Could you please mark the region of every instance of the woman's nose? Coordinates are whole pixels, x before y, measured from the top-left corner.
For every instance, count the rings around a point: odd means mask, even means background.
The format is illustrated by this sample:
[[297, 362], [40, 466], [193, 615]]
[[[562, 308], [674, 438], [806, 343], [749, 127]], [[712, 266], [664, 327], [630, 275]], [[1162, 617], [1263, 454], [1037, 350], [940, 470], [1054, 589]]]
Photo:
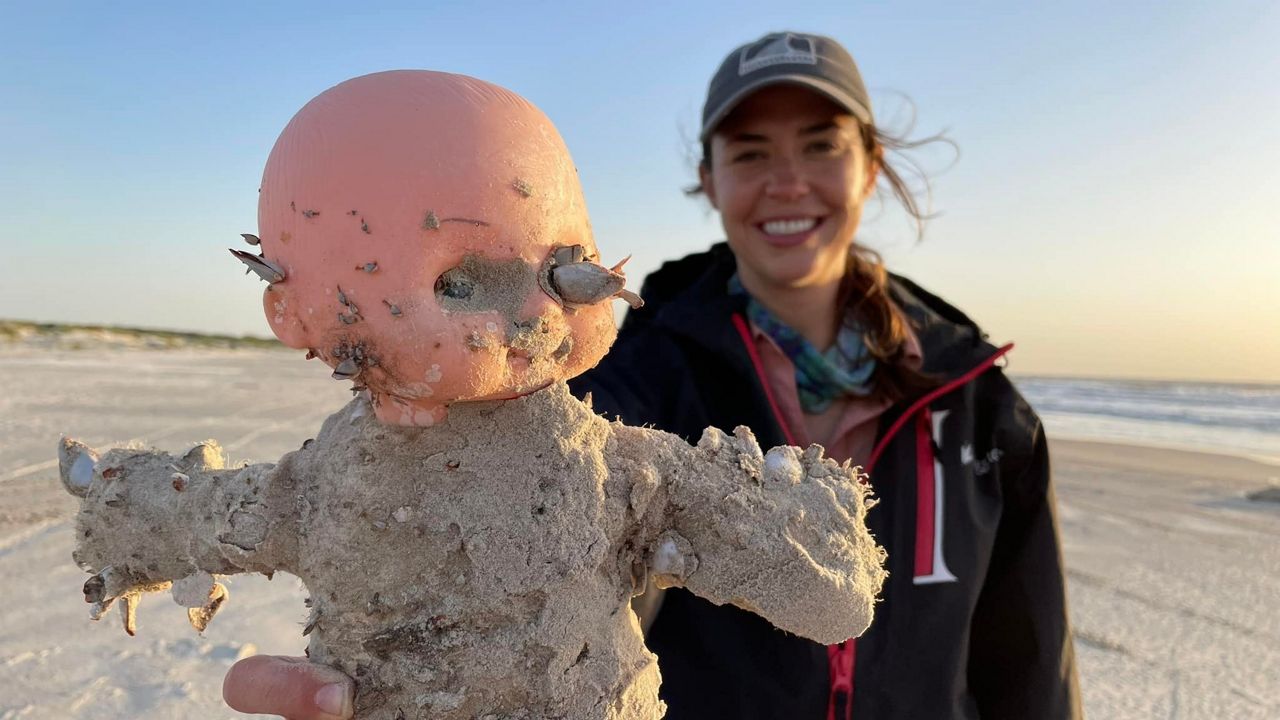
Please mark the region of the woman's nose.
[[774, 162], [769, 175], [766, 191], [769, 196], [780, 199], [792, 199], [805, 195], [809, 190], [809, 185], [799, 164], [795, 159], [787, 158], [779, 158]]

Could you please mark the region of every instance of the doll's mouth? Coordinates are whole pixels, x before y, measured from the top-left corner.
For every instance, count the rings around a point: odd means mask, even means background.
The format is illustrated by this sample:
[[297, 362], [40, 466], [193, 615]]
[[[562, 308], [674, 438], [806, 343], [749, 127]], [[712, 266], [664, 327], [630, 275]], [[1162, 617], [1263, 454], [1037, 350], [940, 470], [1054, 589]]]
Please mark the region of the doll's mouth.
[[538, 348], [539, 352], [534, 353], [525, 348], [512, 346], [507, 349], [506, 360], [511, 370], [519, 372], [527, 372], [532, 364], [539, 361], [545, 362], [549, 361], [558, 364], [563, 362], [570, 354], [572, 347], [572, 339], [566, 336], [556, 348], [548, 353], [547, 348]]
[[531, 362], [531, 358], [528, 353], [520, 349], [512, 347], [508, 349], [506, 358], [509, 368], [514, 372], [522, 373], [527, 371]]
[[509, 326], [506, 353], [508, 363], [522, 361], [526, 363], [551, 361], [557, 363], [563, 362], [567, 358], [573, 347], [572, 337], [562, 324], [547, 316], [536, 316]]

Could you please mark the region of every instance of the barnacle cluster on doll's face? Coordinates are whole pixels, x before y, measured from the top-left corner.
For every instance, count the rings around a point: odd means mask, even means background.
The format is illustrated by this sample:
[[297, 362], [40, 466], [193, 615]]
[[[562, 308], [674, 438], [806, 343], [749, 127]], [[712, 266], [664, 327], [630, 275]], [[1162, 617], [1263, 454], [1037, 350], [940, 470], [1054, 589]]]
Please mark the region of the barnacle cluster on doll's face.
[[259, 235], [245, 237], [260, 247], [260, 255], [232, 251], [269, 283], [263, 304], [271, 328], [286, 345], [305, 349], [334, 368], [334, 376], [368, 389], [383, 422], [427, 426], [442, 420], [450, 402], [517, 396], [578, 374], [597, 363], [616, 336], [609, 297], [636, 298], [623, 290], [620, 269], [599, 264], [576, 171], [560, 137], [542, 113], [515, 94], [473, 78], [425, 71], [394, 71], [355, 78], [320, 94], [294, 117], [275, 145], [264, 172], [259, 205]]

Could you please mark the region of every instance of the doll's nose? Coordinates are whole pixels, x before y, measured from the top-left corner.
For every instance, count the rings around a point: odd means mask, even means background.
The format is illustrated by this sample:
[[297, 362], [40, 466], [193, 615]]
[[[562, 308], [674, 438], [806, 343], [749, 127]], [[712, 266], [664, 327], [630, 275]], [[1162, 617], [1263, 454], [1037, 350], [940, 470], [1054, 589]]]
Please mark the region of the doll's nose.
[[562, 312], [560, 305], [545, 292], [540, 289], [527, 297], [519, 312], [521, 320], [528, 321], [538, 318], [542, 318], [544, 322], [558, 312]]

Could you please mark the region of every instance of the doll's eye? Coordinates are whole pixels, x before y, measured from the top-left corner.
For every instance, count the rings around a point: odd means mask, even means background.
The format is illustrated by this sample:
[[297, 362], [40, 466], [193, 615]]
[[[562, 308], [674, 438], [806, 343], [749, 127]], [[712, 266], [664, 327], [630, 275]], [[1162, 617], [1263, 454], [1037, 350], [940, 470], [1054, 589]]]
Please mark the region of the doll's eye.
[[527, 298], [539, 291], [537, 283], [537, 269], [519, 258], [496, 260], [477, 255], [468, 255], [457, 265], [445, 271], [434, 281], [434, 294], [441, 308], [450, 312], [475, 313], [496, 311], [514, 322], [519, 318], [520, 308]]
[[457, 267], [443, 273], [436, 281], [434, 288], [436, 295], [441, 298], [447, 298], [455, 300], [467, 300], [473, 296], [475, 289], [475, 284], [473, 279], [467, 276], [465, 272], [461, 267]]

